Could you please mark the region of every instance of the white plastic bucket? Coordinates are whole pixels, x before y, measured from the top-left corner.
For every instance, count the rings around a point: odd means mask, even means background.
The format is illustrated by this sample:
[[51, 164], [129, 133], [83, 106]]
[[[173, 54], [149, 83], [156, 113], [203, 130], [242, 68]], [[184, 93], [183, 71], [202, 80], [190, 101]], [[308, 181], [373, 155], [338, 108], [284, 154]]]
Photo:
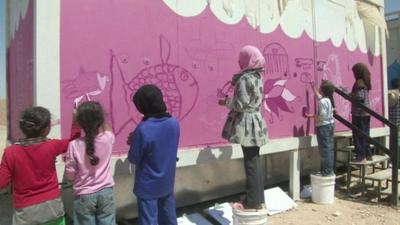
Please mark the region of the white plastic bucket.
[[334, 201], [335, 178], [335, 175], [331, 176], [327, 176], [315, 175], [311, 174], [310, 176], [311, 180], [312, 194], [312, 200], [314, 203], [321, 204], [332, 204]]
[[265, 209], [258, 210], [253, 212], [254, 211], [244, 211], [234, 208], [232, 208], [233, 216], [233, 225], [266, 225], [267, 223], [267, 210]]

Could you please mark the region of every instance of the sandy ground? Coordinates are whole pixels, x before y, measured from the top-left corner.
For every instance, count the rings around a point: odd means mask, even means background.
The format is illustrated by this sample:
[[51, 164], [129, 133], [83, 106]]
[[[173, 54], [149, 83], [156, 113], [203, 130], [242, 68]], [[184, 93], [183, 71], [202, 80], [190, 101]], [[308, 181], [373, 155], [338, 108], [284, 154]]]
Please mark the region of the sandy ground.
[[400, 210], [389, 207], [386, 203], [376, 203], [360, 202], [352, 200], [336, 198], [334, 204], [330, 205], [321, 205], [315, 204], [309, 201], [298, 201], [298, 208], [292, 211], [281, 214], [275, 215], [269, 218], [268, 224], [275, 225], [287, 224], [288, 225], [294, 224], [299, 225], [314, 225], [337, 224], [360, 225], [376, 224], [389, 225], [400, 225]]

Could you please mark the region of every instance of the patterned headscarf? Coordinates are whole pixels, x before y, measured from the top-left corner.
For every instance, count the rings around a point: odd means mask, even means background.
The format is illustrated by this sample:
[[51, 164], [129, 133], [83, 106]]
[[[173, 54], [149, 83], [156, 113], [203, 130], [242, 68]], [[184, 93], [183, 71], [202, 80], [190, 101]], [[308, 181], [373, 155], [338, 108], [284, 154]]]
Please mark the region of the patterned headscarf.
[[265, 65], [265, 59], [264, 57], [258, 48], [253, 46], [247, 45], [242, 48], [239, 55], [239, 64], [241, 71], [252, 69], [263, 69]]
[[167, 112], [167, 108], [165, 103], [163, 97], [161, 90], [157, 86], [153, 85], [144, 85], [137, 90], [133, 97], [133, 101], [138, 111], [144, 115], [143, 121], [148, 119], [150, 117], [160, 118], [165, 117], [170, 117], [171, 115]]

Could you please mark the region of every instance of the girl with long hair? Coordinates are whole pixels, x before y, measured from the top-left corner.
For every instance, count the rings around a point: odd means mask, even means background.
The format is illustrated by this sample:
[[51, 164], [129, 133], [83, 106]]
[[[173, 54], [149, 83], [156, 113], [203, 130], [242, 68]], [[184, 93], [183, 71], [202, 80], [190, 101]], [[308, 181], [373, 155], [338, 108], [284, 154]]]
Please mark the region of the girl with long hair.
[[[370, 106], [369, 101], [369, 92], [371, 89], [371, 74], [366, 65], [362, 63], [356, 63], [352, 68], [353, 73], [355, 80], [352, 89], [351, 93], [355, 100], [360, 101], [364, 105], [368, 107]], [[353, 140], [355, 147], [356, 159], [354, 160], [359, 161], [372, 160], [372, 153], [366, 138], [365, 138], [356, 132], [353, 132]], [[352, 116], [352, 123], [362, 131], [369, 136], [370, 128], [370, 115], [362, 109], [354, 104], [352, 104], [351, 112]]]
[[98, 102], [89, 101], [81, 104], [77, 109], [76, 119], [80, 127], [84, 130], [85, 136], [75, 140], [70, 143], [66, 157], [65, 177], [72, 182], [75, 196], [74, 204], [73, 221], [74, 225], [116, 225], [115, 214], [115, 204], [113, 192], [114, 182], [111, 171], [111, 155], [115, 137], [111, 130], [105, 125], [104, 112], [101, 106]]

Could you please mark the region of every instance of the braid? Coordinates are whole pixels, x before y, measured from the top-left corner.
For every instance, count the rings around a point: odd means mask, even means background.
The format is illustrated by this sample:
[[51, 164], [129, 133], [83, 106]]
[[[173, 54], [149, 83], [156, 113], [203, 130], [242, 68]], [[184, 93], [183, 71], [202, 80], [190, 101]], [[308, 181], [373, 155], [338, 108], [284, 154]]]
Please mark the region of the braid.
[[104, 114], [103, 110], [101, 106], [98, 102], [93, 102], [89, 101], [83, 103], [78, 107], [77, 112], [77, 120], [82, 129], [85, 131], [85, 149], [89, 159], [91, 165], [96, 166], [99, 162], [99, 157], [95, 155], [95, 140], [100, 128], [104, 123]]
[[95, 148], [94, 141], [97, 134], [97, 130], [96, 127], [91, 127], [95, 129], [89, 129], [85, 130], [85, 135], [86, 133], [85, 140], [86, 150], [86, 154], [89, 156], [90, 164], [94, 166], [98, 164], [99, 163], [99, 159], [95, 154]]

